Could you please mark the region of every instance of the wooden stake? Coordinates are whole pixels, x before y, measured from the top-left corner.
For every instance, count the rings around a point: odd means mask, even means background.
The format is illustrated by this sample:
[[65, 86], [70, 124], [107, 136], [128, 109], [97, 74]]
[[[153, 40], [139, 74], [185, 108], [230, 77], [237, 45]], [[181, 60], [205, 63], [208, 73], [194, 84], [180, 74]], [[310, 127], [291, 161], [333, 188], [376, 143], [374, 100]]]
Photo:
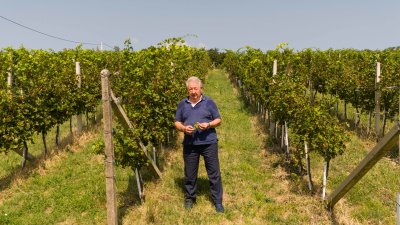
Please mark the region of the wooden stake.
[[381, 71], [380, 68], [380, 64], [381, 63], [377, 62], [376, 69], [375, 89], [375, 130], [374, 130], [376, 135], [379, 141], [381, 133], [380, 132], [380, 93], [379, 89], [380, 75]]
[[135, 173], [137, 184], [139, 197], [142, 203], [143, 201], [144, 203], [144, 193], [143, 182], [141, 174], [138, 168], [135, 168]]
[[308, 180], [308, 186], [311, 193], [313, 190], [313, 185], [311, 173], [310, 157], [309, 155], [307, 142], [308, 141], [304, 140], [304, 145], [306, 157], [307, 176]]
[[156, 153], [156, 149], [153, 145], [153, 160], [156, 165], [157, 165]]
[[323, 179], [323, 183], [322, 198], [323, 202], [325, 200], [326, 190], [327, 181], [328, 171], [328, 166], [329, 162], [325, 160], [324, 163]]
[[12, 73], [10, 72], [8, 72], [7, 80], [7, 84], [10, 89], [12, 86]]
[[[80, 62], [76, 62], [76, 75], [78, 83], [78, 87], [80, 90], [81, 86], [81, 77]], [[78, 116], [77, 114], [77, 132], [79, 135], [82, 131], [82, 115], [81, 112]]]
[[281, 149], [284, 149], [285, 143], [285, 139], [284, 141], [285, 137], [285, 126], [283, 123], [281, 126]]
[[285, 142], [286, 150], [286, 154], [289, 155], [289, 139], [288, 128], [286, 120], [284, 123], [285, 135]]
[[392, 128], [376, 145], [358, 165], [341, 184], [337, 187], [335, 191], [327, 197], [326, 207], [331, 210], [336, 203], [365, 175], [385, 154], [388, 151], [394, 147], [394, 145], [398, 143], [399, 139], [400, 127], [400, 123], [398, 123], [392, 127]]
[[117, 203], [116, 198], [116, 186], [115, 182], [114, 159], [114, 147], [112, 137], [112, 113], [110, 101], [109, 78], [110, 72], [107, 70], [101, 70], [102, 92], [103, 119], [104, 129], [105, 155], [106, 156], [105, 163], [106, 194], [107, 196], [107, 225], [117, 225], [118, 223]]
[[[119, 103], [119, 101], [115, 96], [112, 91], [111, 89], [110, 92], [112, 99], [112, 106], [114, 110], [115, 114], [115, 115], [119, 120], [121, 124], [127, 131], [131, 131], [131, 132], [135, 131], [133, 126], [122, 107]], [[148, 158], [157, 174], [158, 174], [161, 179], [163, 177], [162, 176], [161, 172], [153, 160], [151, 156], [146, 147], [140, 139], [141, 138], [137, 138], [137, 142], [147, 158]], [[169, 137], [169, 131], [168, 133], [168, 139]]]

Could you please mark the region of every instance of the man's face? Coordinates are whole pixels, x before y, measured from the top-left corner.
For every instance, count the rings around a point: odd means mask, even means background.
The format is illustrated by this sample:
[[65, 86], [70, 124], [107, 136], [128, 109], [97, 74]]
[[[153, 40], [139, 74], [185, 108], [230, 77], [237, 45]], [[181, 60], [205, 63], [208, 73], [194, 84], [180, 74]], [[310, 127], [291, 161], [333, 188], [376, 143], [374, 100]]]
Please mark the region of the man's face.
[[201, 93], [201, 88], [199, 83], [194, 81], [192, 81], [188, 83], [188, 92], [190, 99], [194, 101], [198, 101], [200, 99]]

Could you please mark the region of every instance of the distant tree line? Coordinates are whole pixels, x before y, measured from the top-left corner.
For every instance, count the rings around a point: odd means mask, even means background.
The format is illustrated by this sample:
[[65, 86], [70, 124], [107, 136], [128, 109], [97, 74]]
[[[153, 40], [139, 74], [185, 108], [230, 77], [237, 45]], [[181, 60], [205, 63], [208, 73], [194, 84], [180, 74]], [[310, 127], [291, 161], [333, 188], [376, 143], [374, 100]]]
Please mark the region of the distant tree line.
[[210, 57], [215, 68], [216, 67], [220, 67], [223, 62], [225, 58], [226, 52], [222, 52], [217, 48], [213, 48], [208, 50], [208, 54]]

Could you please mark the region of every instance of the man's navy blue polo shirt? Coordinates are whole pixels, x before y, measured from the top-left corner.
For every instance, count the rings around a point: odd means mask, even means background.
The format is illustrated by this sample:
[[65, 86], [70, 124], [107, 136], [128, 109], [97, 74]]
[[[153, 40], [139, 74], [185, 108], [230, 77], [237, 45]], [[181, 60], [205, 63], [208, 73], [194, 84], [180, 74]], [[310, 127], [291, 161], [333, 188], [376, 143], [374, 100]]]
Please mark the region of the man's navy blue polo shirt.
[[[197, 103], [193, 108], [188, 96], [179, 102], [176, 113], [175, 117], [175, 121], [182, 122], [185, 126], [190, 125], [194, 127], [195, 122], [203, 123], [206, 122], [210, 122], [217, 118], [221, 118], [217, 107], [214, 101], [210, 98], [206, 96], [202, 95], [201, 101]], [[215, 128], [212, 128], [202, 131], [198, 129], [191, 135], [184, 134], [183, 145], [197, 145], [210, 144], [217, 143], [218, 140]]]

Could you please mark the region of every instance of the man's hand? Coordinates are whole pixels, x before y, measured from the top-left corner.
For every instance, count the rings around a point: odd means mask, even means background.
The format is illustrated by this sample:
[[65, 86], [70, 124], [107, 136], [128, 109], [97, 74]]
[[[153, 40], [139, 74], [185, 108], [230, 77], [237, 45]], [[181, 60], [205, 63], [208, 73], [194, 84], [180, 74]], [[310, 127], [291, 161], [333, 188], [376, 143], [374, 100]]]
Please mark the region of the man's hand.
[[210, 127], [210, 123], [208, 122], [204, 122], [206, 123], [199, 123], [199, 129], [203, 131], [209, 129]]
[[193, 126], [189, 125], [187, 126], [185, 126], [184, 133], [189, 134], [189, 135], [193, 134], [193, 133], [195, 130]]

